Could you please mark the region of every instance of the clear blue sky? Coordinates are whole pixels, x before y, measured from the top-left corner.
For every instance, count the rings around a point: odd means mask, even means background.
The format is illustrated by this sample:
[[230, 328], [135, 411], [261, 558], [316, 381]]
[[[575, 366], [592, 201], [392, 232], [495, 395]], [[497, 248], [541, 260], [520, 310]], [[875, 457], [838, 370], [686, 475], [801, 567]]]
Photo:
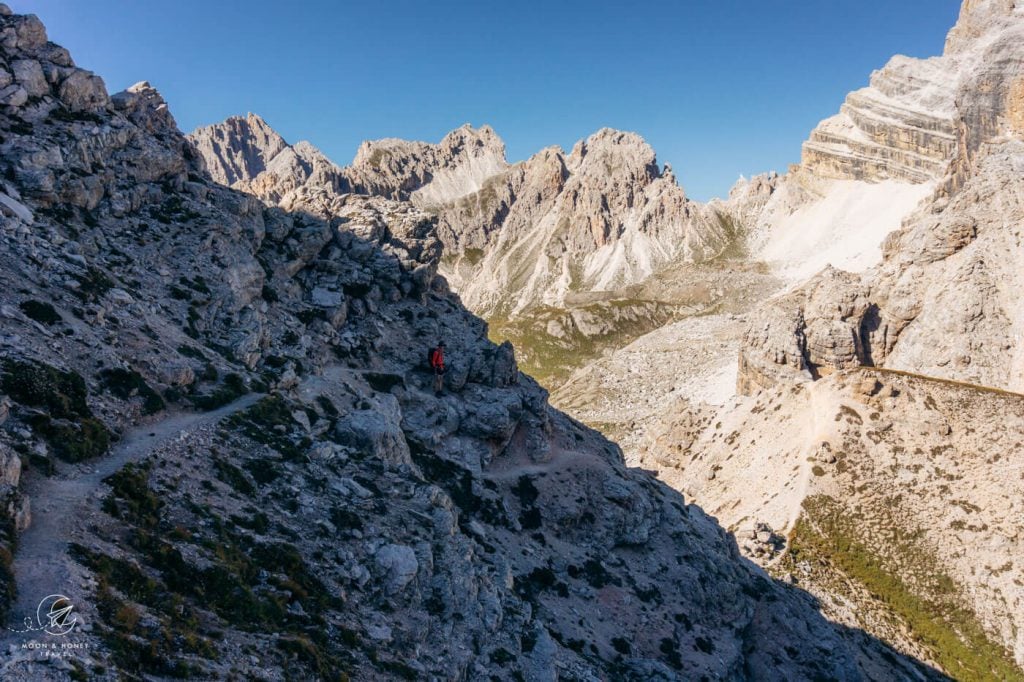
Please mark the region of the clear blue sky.
[[51, 39], [68, 47], [79, 65], [101, 74], [112, 93], [140, 80], [148, 80], [164, 94], [183, 131], [247, 111], [259, 113], [290, 142], [308, 139], [338, 163], [348, 164], [361, 140], [389, 136], [436, 141], [461, 123], [491, 124], [506, 142], [510, 160], [520, 160], [553, 143], [566, 147], [604, 126], [637, 131], [656, 149], [660, 162], [670, 162], [690, 196], [701, 199], [724, 195], [739, 175], [784, 169], [799, 158], [800, 143], [819, 120], [835, 112], [848, 91], [866, 85], [869, 74], [896, 52], [920, 57], [938, 54], [959, 10], [960, 0], [664, 0], [636, 3], [574, 0], [459, 2], [446, 0], [269, 2], [262, 0], [7, 0], [15, 11], [37, 13], [47, 25]]

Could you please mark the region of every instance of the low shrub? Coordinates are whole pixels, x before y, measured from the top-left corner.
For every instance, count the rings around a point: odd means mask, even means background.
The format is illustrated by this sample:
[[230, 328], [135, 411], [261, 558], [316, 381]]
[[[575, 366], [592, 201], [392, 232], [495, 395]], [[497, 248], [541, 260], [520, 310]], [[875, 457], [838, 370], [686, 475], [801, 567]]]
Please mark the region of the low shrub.
[[31, 407], [46, 408], [52, 417], [61, 418], [88, 417], [92, 416], [86, 402], [88, 392], [83, 378], [75, 372], [66, 372], [45, 364], [37, 362], [16, 360], [7, 358], [0, 363], [0, 388], [16, 401]]
[[[211, 393], [203, 395], [193, 396], [191, 400], [196, 407], [205, 411], [210, 411], [223, 406], [248, 393], [248, 388], [240, 375], [231, 372], [225, 376], [222, 384]], [[206, 369], [212, 369], [212, 374], [216, 379], [216, 370], [212, 364], [208, 364]], [[204, 370], [204, 377], [211, 373]]]
[[34, 300], [27, 300], [20, 303], [19, 307], [26, 316], [35, 321], [49, 326], [61, 322], [62, 318], [50, 303]]
[[43, 414], [36, 414], [28, 420], [35, 433], [44, 439], [59, 458], [71, 463], [75, 463], [103, 455], [109, 448], [111, 440], [111, 433], [103, 423], [94, 417], [83, 417], [73, 421], [65, 420], [55, 420]]
[[126, 400], [138, 395], [143, 399], [142, 414], [147, 415], [155, 414], [165, 408], [165, 403], [163, 399], [155, 390], [151, 388], [142, 376], [133, 370], [117, 368], [103, 370], [100, 374], [101, 383], [113, 395]]

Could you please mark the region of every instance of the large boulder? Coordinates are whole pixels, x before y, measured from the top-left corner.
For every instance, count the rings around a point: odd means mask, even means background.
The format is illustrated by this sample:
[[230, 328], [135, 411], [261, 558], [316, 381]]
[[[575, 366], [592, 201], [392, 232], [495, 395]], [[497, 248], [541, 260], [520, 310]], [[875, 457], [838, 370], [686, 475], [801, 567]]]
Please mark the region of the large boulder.
[[401, 411], [397, 400], [393, 395], [386, 394], [377, 396], [377, 405], [371, 409], [357, 410], [350, 413], [338, 421], [335, 432], [338, 440], [341, 444], [351, 447], [362, 453], [376, 457], [393, 466], [407, 465], [411, 464], [410, 451], [401, 427]]
[[869, 301], [870, 291], [858, 275], [838, 270], [829, 266], [801, 287], [769, 301], [752, 315], [741, 346], [737, 382], [737, 392], [748, 395], [779, 383], [798, 383], [808, 381], [835, 370], [872, 363], [871, 346], [867, 342], [877, 310]]
[[[48, 40], [45, 27], [36, 15], [11, 16], [7, 14], [4, 19], [4, 25], [0, 32], [0, 45], [9, 52], [20, 51], [28, 53], [35, 53], [46, 46]], [[6, 9], [6, 5], [1, 6]]]
[[21, 460], [20, 456], [4, 443], [0, 441], [0, 486], [7, 486], [13, 489], [17, 487], [20, 481], [21, 469]]
[[390, 595], [402, 591], [416, 576], [420, 568], [414, 551], [410, 546], [395, 544], [386, 544], [377, 551], [375, 555], [376, 562], [383, 574], [386, 590]]
[[83, 70], [74, 70], [61, 84], [58, 90], [58, 96], [65, 106], [74, 111], [90, 111], [106, 106], [110, 101], [104, 82], [99, 76]]
[[29, 97], [38, 97], [50, 93], [50, 88], [40, 64], [37, 60], [22, 59], [11, 62], [11, 67], [15, 80], [26, 92]]

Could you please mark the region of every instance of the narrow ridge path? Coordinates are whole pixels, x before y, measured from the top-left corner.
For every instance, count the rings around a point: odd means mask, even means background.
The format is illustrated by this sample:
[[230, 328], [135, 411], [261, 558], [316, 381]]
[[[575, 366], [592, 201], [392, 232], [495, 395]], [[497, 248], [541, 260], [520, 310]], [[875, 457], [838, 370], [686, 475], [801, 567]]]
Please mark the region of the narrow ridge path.
[[261, 398], [263, 394], [249, 394], [213, 411], [202, 413], [175, 413], [158, 422], [139, 425], [128, 429], [107, 456], [95, 462], [89, 462], [50, 477], [32, 476], [23, 486], [32, 503], [32, 523], [20, 536], [12, 567], [17, 587], [17, 597], [9, 613], [7, 626], [0, 631], [0, 652], [6, 652], [21, 641], [46, 635], [37, 631], [19, 632], [26, 629], [26, 618], [34, 622], [39, 601], [51, 594], [67, 595], [74, 605], [76, 599], [86, 598], [81, 584], [73, 584], [71, 578], [68, 535], [84, 506], [100, 489], [104, 479], [128, 463], [141, 460], [156, 448], [250, 406]]

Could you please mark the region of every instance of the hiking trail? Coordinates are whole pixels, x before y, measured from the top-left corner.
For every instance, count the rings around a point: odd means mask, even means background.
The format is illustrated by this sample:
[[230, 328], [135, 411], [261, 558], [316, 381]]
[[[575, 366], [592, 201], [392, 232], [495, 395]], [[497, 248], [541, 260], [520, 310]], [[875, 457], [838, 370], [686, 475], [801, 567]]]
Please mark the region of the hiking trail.
[[17, 632], [26, 628], [26, 618], [35, 623], [37, 608], [44, 597], [55, 594], [67, 595], [73, 605], [89, 598], [88, 589], [79, 581], [71, 580], [74, 574], [69, 553], [69, 536], [85, 508], [105, 492], [103, 480], [129, 463], [142, 460], [158, 447], [178, 439], [252, 405], [263, 396], [253, 392], [213, 411], [203, 413], [181, 412], [173, 414], [160, 421], [128, 428], [107, 456], [99, 460], [72, 466], [50, 477], [31, 475], [23, 486], [32, 501], [32, 520], [28, 528], [20, 534], [12, 566], [18, 592], [9, 613], [7, 625], [0, 634], [0, 652], [13, 651], [18, 644], [29, 639], [55, 641], [62, 638], [39, 631]]

